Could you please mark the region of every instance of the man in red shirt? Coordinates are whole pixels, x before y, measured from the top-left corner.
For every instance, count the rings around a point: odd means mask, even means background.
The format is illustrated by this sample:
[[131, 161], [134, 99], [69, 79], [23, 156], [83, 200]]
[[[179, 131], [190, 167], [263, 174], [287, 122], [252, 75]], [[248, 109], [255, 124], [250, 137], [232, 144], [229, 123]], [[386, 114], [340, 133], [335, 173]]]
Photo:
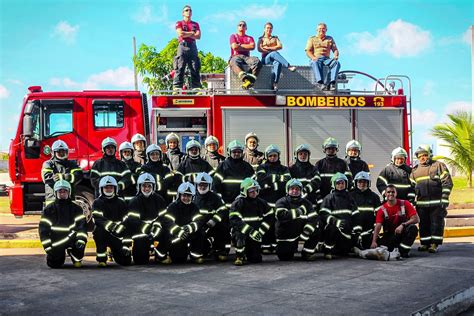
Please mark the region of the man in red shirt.
[[[376, 216], [376, 223], [371, 244], [371, 248], [376, 248], [381, 245], [387, 246], [390, 252], [395, 248], [399, 249], [401, 257], [407, 258], [412, 245], [418, 233], [418, 229], [416, 225], [419, 221], [418, 215], [412, 204], [406, 200], [400, 200], [396, 198], [397, 194], [396, 187], [390, 183], [385, 190], [385, 196], [387, 201], [378, 209]], [[383, 225], [383, 234], [381, 238], [379, 235]]]
[[178, 37], [179, 44], [177, 50], [177, 54], [174, 61], [175, 71], [173, 83], [173, 94], [178, 94], [183, 85], [186, 64], [188, 66], [191, 76], [191, 86], [190, 88], [196, 92], [200, 92], [201, 87], [202, 87], [200, 79], [200, 69], [201, 65], [196, 44], [196, 40], [201, 39], [201, 33], [199, 25], [197, 22], [191, 20], [192, 10], [190, 5], [184, 6], [182, 14], [183, 20], [176, 22], [175, 26]]
[[[230, 37], [231, 57], [229, 61], [229, 64], [233, 72], [238, 75], [238, 78], [243, 81], [242, 88], [244, 89], [248, 89], [253, 86], [262, 65], [260, 61], [257, 57], [250, 56], [250, 51], [255, 50], [255, 43], [253, 37], [246, 35], [247, 25], [245, 21], [240, 21], [238, 24], [237, 33], [231, 35]], [[250, 68], [250, 73], [244, 70]]]

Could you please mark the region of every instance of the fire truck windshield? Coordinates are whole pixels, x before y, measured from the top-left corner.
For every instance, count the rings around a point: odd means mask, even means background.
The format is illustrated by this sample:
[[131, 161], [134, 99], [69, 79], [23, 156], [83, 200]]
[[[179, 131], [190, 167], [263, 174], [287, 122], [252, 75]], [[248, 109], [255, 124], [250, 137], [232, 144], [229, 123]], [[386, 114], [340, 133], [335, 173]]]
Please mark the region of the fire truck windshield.
[[73, 121], [72, 106], [68, 105], [62, 106], [44, 106], [44, 137], [47, 138], [69, 133], [73, 131]]

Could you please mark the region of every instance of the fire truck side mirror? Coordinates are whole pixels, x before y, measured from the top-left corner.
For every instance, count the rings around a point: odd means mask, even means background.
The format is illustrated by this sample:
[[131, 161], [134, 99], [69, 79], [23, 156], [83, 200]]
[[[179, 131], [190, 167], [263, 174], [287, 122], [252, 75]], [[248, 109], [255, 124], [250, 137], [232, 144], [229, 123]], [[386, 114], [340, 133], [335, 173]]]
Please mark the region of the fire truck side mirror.
[[30, 115], [24, 115], [23, 122], [23, 136], [27, 138], [33, 136], [33, 123], [32, 116]]

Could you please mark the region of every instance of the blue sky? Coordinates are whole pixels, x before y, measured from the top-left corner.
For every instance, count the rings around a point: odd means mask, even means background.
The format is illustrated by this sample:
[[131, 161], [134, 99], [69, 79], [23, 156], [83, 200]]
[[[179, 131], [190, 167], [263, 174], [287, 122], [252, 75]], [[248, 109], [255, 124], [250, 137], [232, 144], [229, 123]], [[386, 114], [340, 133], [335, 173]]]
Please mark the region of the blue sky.
[[[200, 23], [203, 37], [198, 43], [199, 49], [219, 56], [227, 60], [229, 53], [228, 38], [235, 30], [238, 21], [242, 19], [248, 22], [248, 33], [256, 38], [261, 35], [266, 20], [274, 23], [274, 32], [283, 42], [282, 54], [294, 65], [308, 65], [304, 50], [307, 38], [315, 33], [317, 23], [323, 21], [328, 24], [328, 34], [334, 37], [339, 48], [342, 69], [359, 70], [380, 78], [390, 74], [404, 74], [411, 78], [413, 92], [414, 138], [415, 145], [424, 142], [436, 144], [427, 131], [436, 123], [444, 121], [447, 113], [460, 109], [472, 109], [471, 36], [469, 28], [474, 22], [474, 6], [473, 1], [297, 1], [143, 1], [121, 0], [94, 1], [26, 0], [0, 0], [0, 117], [3, 127], [0, 133], [0, 151], [6, 151], [17, 126], [22, 99], [29, 85], [41, 85], [45, 91], [96, 89], [133, 89], [132, 64], [132, 37], [136, 36], [137, 42], [162, 48], [175, 36], [174, 23], [181, 18], [181, 9], [186, 4], [193, 6], [193, 19]], [[366, 83], [360, 82], [361, 88], [366, 88]]]

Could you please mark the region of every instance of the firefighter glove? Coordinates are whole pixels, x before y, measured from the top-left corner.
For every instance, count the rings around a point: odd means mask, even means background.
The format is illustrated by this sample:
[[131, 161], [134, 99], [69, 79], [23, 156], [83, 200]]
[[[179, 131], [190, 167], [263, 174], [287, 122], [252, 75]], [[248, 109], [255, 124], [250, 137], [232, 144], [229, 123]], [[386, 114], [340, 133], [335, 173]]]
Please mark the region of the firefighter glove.
[[75, 247], [79, 250], [81, 250], [85, 248], [85, 243], [81, 240], [77, 240], [75, 243]]
[[261, 242], [262, 240], [262, 236], [258, 230], [253, 230], [250, 234], [250, 238], [257, 242]]
[[55, 182], [56, 182], [60, 180], [61, 178], [60, 174], [59, 173], [55, 173], [53, 176], [54, 183]]

